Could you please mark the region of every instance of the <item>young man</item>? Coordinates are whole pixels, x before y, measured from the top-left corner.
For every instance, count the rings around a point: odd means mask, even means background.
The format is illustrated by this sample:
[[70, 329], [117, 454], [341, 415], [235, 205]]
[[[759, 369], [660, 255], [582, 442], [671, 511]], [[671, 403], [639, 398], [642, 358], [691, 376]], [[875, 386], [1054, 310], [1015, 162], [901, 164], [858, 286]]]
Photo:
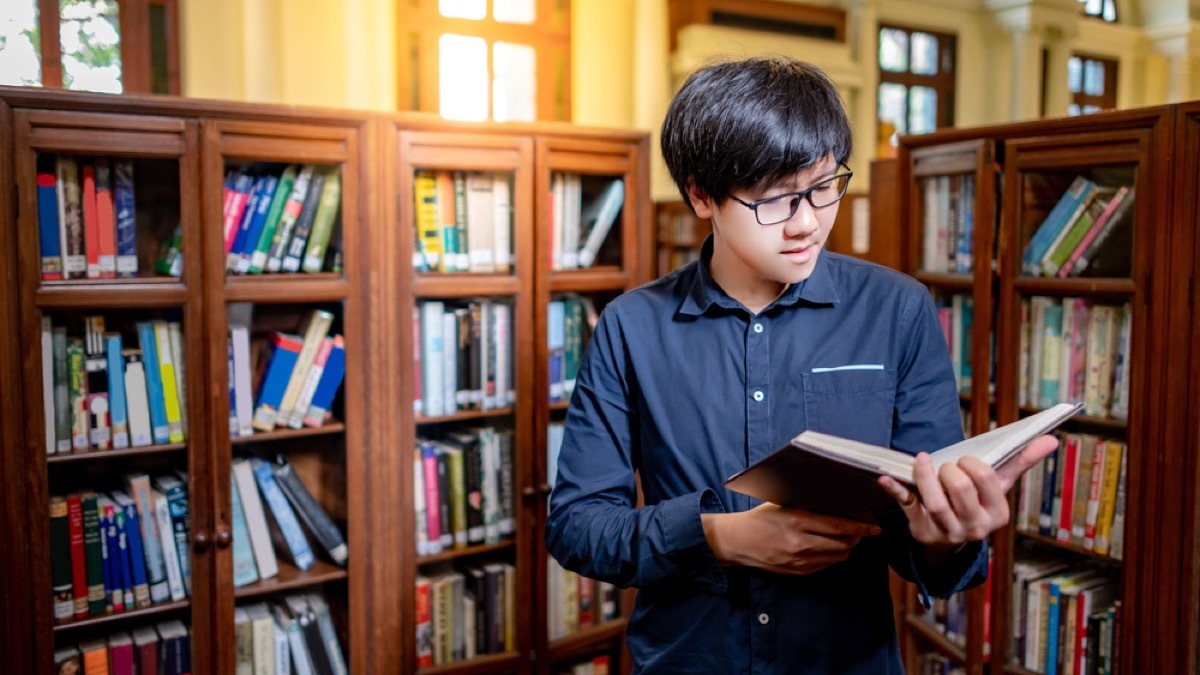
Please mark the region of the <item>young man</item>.
[[[1044, 436], [998, 473], [972, 457], [934, 472], [926, 454], [917, 455], [918, 496], [887, 478], [879, 482], [900, 504], [903, 516], [874, 526], [760, 502], [722, 488], [723, 480], [774, 451], [808, 428], [917, 453], [961, 440], [960, 409], [949, 354], [927, 289], [899, 273], [822, 250], [849, 180], [850, 129], [836, 89], [822, 72], [804, 63], [778, 58], [717, 64], [693, 74], [673, 100], [663, 126], [662, 149], [673, 178], [695, 212], [714, 226], [698, 261], [613, 301], [601, 316], [582, 363], [568, 415], [546, 534], [548, 549], [566, 569], [639, 590], [627, 634], [637, 673], [902, 674], [888, 591], [888, 564], [930, 595], [944, 596], [979, 583], [987, 573], [985, 537], [1008, 521], [1006, 491], [1024, 470], [1054, 449], [1054, 439]], [[635, 472], [640, 478], [645, 507], [636, 509]]]

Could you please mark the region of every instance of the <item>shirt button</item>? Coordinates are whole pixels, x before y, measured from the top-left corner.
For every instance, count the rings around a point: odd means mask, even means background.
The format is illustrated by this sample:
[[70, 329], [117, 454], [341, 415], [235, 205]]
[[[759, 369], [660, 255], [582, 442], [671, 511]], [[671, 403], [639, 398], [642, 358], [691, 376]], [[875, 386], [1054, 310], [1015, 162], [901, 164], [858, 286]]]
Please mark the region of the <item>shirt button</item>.
[[760, 624], [765, 625], [769, 623], [769, 617], [767, 613], [762, 613], [758, 615], [758, 620]]
[[762, 402], [765, 397], [763, 391], [755, 391], [753, 394], [753, 399], [757, 402]]
[[757, 333], [762, 333], [763, 331], [763, 327], [761, 323], [755, 323], [753, 327], [754, 332]]

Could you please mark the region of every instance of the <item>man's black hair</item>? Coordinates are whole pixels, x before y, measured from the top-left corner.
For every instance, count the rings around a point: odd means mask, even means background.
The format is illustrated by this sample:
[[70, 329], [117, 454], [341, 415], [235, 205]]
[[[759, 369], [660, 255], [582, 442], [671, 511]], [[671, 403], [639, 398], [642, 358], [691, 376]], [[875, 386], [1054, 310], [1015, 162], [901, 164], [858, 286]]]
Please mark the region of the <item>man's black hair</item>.
[[829, 155], [842, 164], [850, 157], [852, 141], [849, 123], [836, 87], [822, 71], [810, 64], [785, 57], [757, 57], [744, 60], [724, 62], [702, 68], [691, 75], [671, 102], [662, 127], [661, 144], [664, 160], [686, 203], [691, 204], [686, 188], [692, 180], [698, 190], [720, 205], [731, 191], [786, 179]]

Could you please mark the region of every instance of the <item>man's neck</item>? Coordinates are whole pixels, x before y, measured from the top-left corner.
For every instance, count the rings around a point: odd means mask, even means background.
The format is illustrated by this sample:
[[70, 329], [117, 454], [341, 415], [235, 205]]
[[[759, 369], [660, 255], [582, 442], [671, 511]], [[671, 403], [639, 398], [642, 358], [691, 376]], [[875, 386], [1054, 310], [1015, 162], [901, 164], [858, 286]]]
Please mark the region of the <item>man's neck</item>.
[[784, 283], [757, 278], [744, 262], [734, 256], [723, 246], [714, 246], [712, 258], [708, 263], [709, 273], [718, 286], [729, 296], [740, 303], [753, 314], [757, 315], [784, 293], [790, 285]]

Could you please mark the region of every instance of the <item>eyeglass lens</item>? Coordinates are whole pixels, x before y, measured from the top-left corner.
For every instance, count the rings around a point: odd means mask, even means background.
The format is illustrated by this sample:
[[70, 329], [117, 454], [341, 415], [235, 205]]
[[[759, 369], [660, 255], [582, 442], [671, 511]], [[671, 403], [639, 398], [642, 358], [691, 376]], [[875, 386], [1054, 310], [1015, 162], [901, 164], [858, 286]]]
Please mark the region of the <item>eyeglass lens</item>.
[[829, 206], [841, 199], [848, 185], [849, 175], [839, 175], [822, 182], [803, 192], [784, 195], [774, 199], [758, 203], [756, 209], [757, 220], [764, 225], [774, 224], [791, 218], [799, 208], [801, 199], [807, 197], [813, 207], [817, 209]]

